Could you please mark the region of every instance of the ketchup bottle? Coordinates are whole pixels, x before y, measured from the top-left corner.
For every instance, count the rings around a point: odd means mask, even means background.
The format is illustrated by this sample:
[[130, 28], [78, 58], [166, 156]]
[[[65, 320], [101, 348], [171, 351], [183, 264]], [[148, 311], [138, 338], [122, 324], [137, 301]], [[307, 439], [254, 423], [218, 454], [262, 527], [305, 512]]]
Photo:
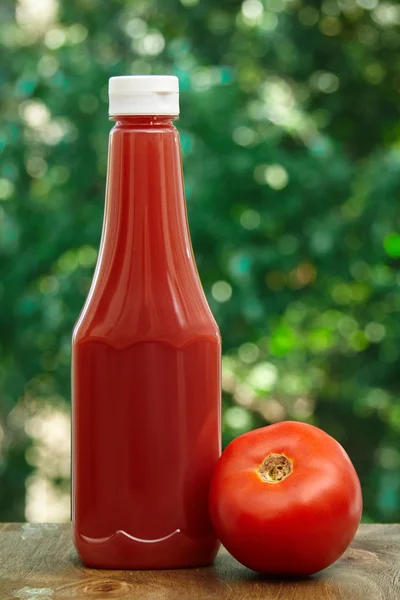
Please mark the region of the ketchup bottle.
[[129, 76], [110, 78], [110, 117], [115, 123], [110, 135], [104, 224], [98, 260], [91, 288], [73, 334], [72, 361], [73, 459], [73, 539], [80, 557], [87, 566], [100, 568], [145, 569], [197, 566], [211, 564], [219, 546], [208, 515], [208, 495], [210, 478], [220, 453], [220, 334], [203, 292], [192, 250], [186, 212], [181, 163], [179, 135], [173, 123], [179, 113], [178, 79], [172, 76]]

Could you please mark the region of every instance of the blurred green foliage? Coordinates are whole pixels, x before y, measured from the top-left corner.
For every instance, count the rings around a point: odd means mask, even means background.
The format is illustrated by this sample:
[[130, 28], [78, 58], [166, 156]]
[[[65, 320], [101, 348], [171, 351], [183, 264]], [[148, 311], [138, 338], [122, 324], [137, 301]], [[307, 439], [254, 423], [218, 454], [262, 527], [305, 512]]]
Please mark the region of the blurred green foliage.
[[[107, 0], [68, 0], [3, 2], [0, 11], [1, 58], [0, 197], [0, 472], [0, 520], [38, 518], [34, 511], [24, 512], [32, 480], [67, 495], [69, 482], [65, 466], [54, 467], [49, 432], [53, 422], [36, 420], [54, 407], [65, 411], [70, 395], [70, 334], [90, 284], [101, 231], [107, 155], [107, 84], [109, 76], [134, 73], [174, 73], [180, 77], [182, 115], [178, 125], [181, 134], [190, 225], [200, 276], [223, 335], [223, 443], [252, 427], [286, 418], [309, 421], [327, 430], [346, 447], [364, 484], [365, 520], [391, 521], [400, 519], [400, 317], [400, 214], [399, 210], [400, 158], [400, 4], [375, 0], [326, 0], [322, 3], [297, 0], [162, 0]], [[48, 440], [45, 456], [40, 439]]]

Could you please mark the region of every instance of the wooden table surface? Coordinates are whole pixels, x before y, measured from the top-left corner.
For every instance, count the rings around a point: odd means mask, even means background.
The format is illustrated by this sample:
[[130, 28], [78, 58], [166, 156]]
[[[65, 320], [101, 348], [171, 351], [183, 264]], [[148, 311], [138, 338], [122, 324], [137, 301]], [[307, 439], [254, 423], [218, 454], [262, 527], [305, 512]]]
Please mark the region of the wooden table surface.
[[231, 600], [241, 599], [248, 600], [400, 600], [400, 525], [362, 525], [354, 542], [344, 556], [333, 566], [317, 575], [307, 579], [290, 581], [270, 580], [243, 567], [225, 551], [221, 550], [213, 566], [205, 568], [157, 571], [106, 571], [87, 569], [80, 563], [72, 544], [69, 525], [43, 524], [2, 524], [0, 528], [0, 600], [18, 599], [23, 600], [94, 599], [129, 598], [141, 600], [193, 600], [208, 599]]

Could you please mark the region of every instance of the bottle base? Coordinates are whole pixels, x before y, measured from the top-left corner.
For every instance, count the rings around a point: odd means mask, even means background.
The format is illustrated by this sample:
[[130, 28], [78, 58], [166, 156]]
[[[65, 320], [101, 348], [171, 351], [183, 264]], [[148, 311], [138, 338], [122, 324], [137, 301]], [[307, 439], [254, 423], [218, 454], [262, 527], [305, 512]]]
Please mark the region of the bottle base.
[[76, 549], [81, 560], [86, 567], [98, 569], [147, 570], [173, 569], [203, 567], [211, 565], [215, 558], [220, 545], [218, 540], [214, 537], [195, 539], [178, 530], [159, 540], [140, 540], [120, 530], [105, 538], [89, 538], [73, 530], [73, 538]]

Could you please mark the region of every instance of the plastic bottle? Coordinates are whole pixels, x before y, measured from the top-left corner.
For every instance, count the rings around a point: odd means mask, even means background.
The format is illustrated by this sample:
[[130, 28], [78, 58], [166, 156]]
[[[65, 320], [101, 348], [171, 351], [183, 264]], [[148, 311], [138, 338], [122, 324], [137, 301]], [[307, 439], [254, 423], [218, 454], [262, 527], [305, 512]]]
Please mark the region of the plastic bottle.
[[99, 256], [90, 292], [74, 330], [72, 355], [73, 459], [73, 539], [80, 557], [87, 566], [103, 568], [168, 568], [206, 565], [213, 561], [219, 546], [207, 510], [210, 477], [220, 453], [220, 334], [203, 292], [194, 260], [187, 220], [182, 174], [179, 135], [173, 123], [179, 112], [177, 78], [170, 76], [132, 76], [110, 78], [110, 117], [116, 123], [110, 134], [105, 215]]

